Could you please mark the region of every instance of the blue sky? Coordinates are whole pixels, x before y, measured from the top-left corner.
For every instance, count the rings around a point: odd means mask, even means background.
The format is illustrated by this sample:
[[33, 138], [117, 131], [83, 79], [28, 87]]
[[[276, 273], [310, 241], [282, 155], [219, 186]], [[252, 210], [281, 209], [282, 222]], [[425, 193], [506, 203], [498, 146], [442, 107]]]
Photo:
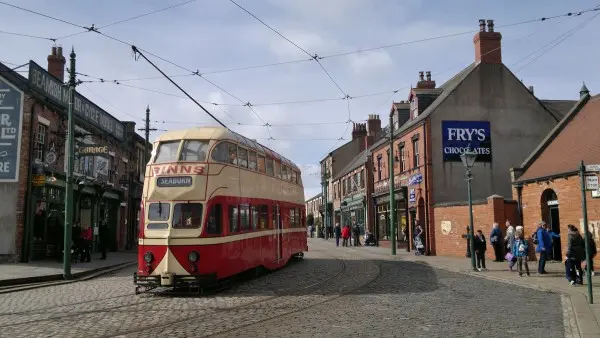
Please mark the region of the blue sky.
[[[473, 1], [409, 0], [235, 0], [240, 4], [310, 53], [322, 56], [463, 32], [476, 32], [479, 19], [493, 19], [498, 31], [503, 34], [503, 61], [527, 85], [534, 85], [536, 96], [546, 99], [577, 99], [582, 80], [594, 94], [600, 89], [599, 46], [600, 18], [593, 20], [547, 52], [539, 49], [591, 18], [599, 12], [507, 27], [503, 25], [578, 11], [600, 5], [600, 0]], [[306, 198], [320, 192], [318, 162], [332, 147], [341, 145], [340, 137], [350, 138], [347, 101], [342, 100], [297, 104], [259, 104], [344, 97], [315, 61], [310, 61], [248, 70], [209, 74], [204, 76], [244, 102], [251, 102], [260, 119], [249, 108], [237, 106], [241, 103], [198, 76], [174, 77], [196, 99], [225, 105], [206, 107], [232, 129], [271, 147], [302, 166]], [[191, 70], [203, 72], [306, 59], [305, 54], [227, 0], [198, 0], [182, 6], [103, 29], [104, 33], [136, 45]], [[323, 59], [322, 63], [344, 92], [351, 96], [374, 95], [350, 100], [350, 118], [355, 121], [364, 120], [369, 114], [378, 113], [386, 126], [391, 101], [406, 100], [410, 86], [416, 83], [419, 71], [431, 70], [433, 79], [440, 85], [474, 60], [473, 33], [451, 37]], [[124, 120], [134, 120], [141, 126], [146, 106], [151, 105], [153, 127], [167, 130], [214, 122], [165, 79], [121, 81], [121, 84], [93, 82], [80, 85], [77, 90], [118, 118]], [[77, 71], [109, 80], [136, 79], [161, 75], [142, 59], [135, 61], [129, 47], [95, 33], [86, 33], [58, 40], [57, 44], [69, 49], [74, 45], [77, 55]], [[184, 0], [117, 1], [45, 0], [10, 0], [6, 2], [85, 26], [93, 24], [97, 27], [179, 3]], [[82, 31], [77, 28], [0, 4], [0, 31], [5, 31], [54, 38]], [[22, 65], [31, 59], [45, 67], [52, 41], [0, 34], [0, 61]], [[160, 67], [170, 75], [187, 74], [184, 70], [149, 56]], [[263, 125], [265, 121], [273, 126], [268, 130]], [[95, 80], [80, 75], [80, 80]], [[159, 94], [148, 90], [158, 91], [172, 95]]]

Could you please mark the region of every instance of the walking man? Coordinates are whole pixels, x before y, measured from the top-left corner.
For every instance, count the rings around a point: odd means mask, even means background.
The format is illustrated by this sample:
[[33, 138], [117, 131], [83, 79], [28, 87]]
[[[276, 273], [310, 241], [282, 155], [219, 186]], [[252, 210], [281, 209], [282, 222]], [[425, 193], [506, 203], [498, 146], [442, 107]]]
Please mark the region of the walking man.
[[335, 232], [336, 246], [339, 246], [340, 236], [341, 238], [341, 228], [339, 223], [336, 223], [334, 231]]
[[102, 255], [101, 258], [102, 260], [106, 260], [107, 255], [108, 239], [108, 231], [107, 227], [106, 220], [101, 220], [99, 226], [99, 236], [100, 244], [99, 242], [100, 250]]
[[493, 223], [493, 228], [490, 235], [490, 241], [492, 245], [494, 252], [495, 258], [494, 262], [501, 262], [503, 261], [502, 252], [502, 247], [501, 242], [502, 236], [502, 232], [499, 227], [499, 223]]

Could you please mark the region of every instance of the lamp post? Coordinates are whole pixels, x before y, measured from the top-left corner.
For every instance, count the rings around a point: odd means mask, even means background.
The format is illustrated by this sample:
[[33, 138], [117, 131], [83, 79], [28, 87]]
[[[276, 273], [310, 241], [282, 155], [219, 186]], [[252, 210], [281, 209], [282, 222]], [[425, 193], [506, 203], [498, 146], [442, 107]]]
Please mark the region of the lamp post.
[[66, 177], [65, 200], [64, 242], [63, 267], [63, 277], [66, 281], [72, 278], [71, 271], [71, 248], [72, 234], [73, 204], [73, 185], [74, 151], [74, 119], [73, 112], [75, 101], [76, 72], [75, 69], [75, 59], [76, 55], [73, 49], [70, 55], [69, 80], [68, 85], [69, 89], [68, 94], [69, 101], [68, 108], [68, 126], [66, 158]]
[[322, 182], [324, 193], [324, 199], [323, 197], [324, 205], [324, 218], [322, 228], [323, 226], [324, 234], [324, 239], [327, 240], [328, 238], [327, 225], [328, 227], [328, 185], [329, 173], [328, 173], [326, 165], [324, 171], [322, 175]]
[[460, 155], [461, 160], [466, 170], [466, 178], [468, 193], [469, 217], [469, 226], [470, 230], [468, 235], [470, 244], [471, 260], [472, 269], [476, 271], [475, 251], [474, 246], [474, 234], [473, 215], [472, 204], [471, 185], [472, 175], [471, 170], [475, 162], [478, 153], [472, 152], [469, 147], [464, 153]]

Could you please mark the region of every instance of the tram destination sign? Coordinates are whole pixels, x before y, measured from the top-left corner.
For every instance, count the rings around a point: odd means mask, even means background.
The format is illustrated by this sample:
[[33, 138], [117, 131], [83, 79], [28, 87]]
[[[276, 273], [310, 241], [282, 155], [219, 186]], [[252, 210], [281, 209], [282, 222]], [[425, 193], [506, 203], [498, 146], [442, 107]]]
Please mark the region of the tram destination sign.
[[193, 181], [191, 176], [160, 176], [162, 177], [158, 177], [156, 183], [158, 187], [187, 187], [191, 186]]
[[461, 162], [460, 155], [468, 149], [477, 153], [476, 162], [491, 162], [492, 158], [491, 130], [489, 121], [442, 121], [442, 146], [444, 161], [453, 162]]
[[[76, 92], [75, 95], [74, 114], [85, 121], [116, 137], [120, 140], [124, 140], [124, 125], [118, 120], [80, 94]], [[47, 97], [50, 101], [68, 110], [69, 94], [68, 86], [63, 85], [60, 80], [56, 78], [34, 62], [30, 60], [29, 67], [29, 83], [32, 89]]]

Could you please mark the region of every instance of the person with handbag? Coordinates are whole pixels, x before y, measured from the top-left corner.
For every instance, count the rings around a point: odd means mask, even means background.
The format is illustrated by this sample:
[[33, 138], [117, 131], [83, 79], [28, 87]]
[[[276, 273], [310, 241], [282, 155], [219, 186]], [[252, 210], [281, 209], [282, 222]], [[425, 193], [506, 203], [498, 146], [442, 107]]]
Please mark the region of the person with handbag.
[[523, 231], [517, 231], [513, 245], [511, 250], [513, 255], [516, 259], [517, 268], [520, 278], [523, 274], [523, 266], [524, 264], [527, 276], [530, 276], [530, 273], [528, 265], [528, 243], [524, 236]]
[[517, 259], [513, 252], [513, 247], [515, 239], [515, 230], [513, 226], [507, 221], [507, 233], [504, 239], [504, 241], [506, 244], [506, 250], [507, 252], [505, 258], [508, 262], [508, 266], [510, 271], [512, 271]]

